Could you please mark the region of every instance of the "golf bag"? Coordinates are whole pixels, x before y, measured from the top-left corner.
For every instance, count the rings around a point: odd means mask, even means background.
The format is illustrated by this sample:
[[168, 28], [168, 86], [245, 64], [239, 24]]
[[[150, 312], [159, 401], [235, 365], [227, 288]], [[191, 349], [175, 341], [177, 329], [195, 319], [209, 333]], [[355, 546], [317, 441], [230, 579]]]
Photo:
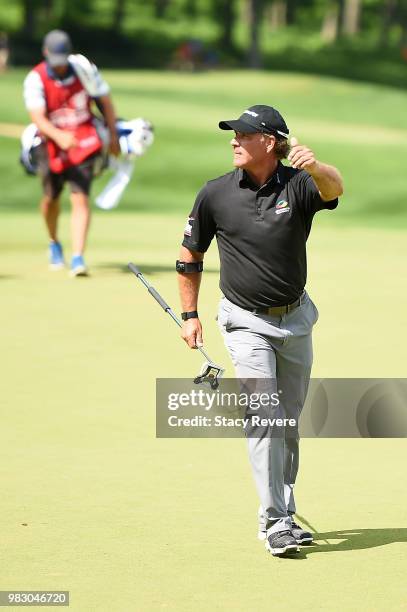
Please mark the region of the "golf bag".
[[[94, 177], [99, 176], [106, 168], [111, 170], [115, 173], [100, 195], [96, 197], [95, 202], [101, 208], [107, 210], [117, 206], [123, 193], [129, 182], [133, 172], [136, 158], [142, 156], [154, 140], [153, 127], [150, 122], [141, 118], [132, 119], [128, 121], [121, 119], [116, 122], [116, 126], [121, 152], [121, 157], [117, 159], [109, 155], [109, 146], [110, 134], [103, 120], [98, 117], [94, 117], [94, 124], [103, 144], [103, 148], [96, 157], [94, 167]], [[37, 175], [40, 156], [46, 155], [44, 140], [41, 136], [35, 124], [32, 123], [25, 128], [21, 138], [21, 146], [20, 161], [28, 174]]]

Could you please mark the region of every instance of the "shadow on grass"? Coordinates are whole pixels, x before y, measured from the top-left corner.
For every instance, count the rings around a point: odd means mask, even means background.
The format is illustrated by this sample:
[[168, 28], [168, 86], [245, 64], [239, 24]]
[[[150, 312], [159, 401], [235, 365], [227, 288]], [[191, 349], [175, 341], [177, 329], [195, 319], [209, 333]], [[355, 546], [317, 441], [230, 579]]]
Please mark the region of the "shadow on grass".
[[[158, 264], [142, 264], [138, 266], [141, 272], [144, 274], [152, 275], [163, 272], [168, 272], [175, 273], [175, 260], [174, 263], [166, 265]], [[119, 262], [102, 262], [104, 263], [96, 264], [92, 267], [96, 268], [101, 269], [112, 272], [130, 273], [127, 263]], [[205, 273], [219, 273], [219, 269], [205, 267]]]
[[[316, 541], [311, 545], [302, 547], [296, 558], [305, 558], [311, 554], [333, 552], [344, 552], [348, 551], [368, 549], [386, 545], [398, 542], [407, 542], [407, 528], [386, 528], [382, 529], [354, 529], [333, 531], [313, 534]], [[337, 543], [329, 543], [329, 540], [341, 540]]]
[[[290, 558], [298, 560], [306, 559], [309, 555], [317, 553], [339, 552], [343, 552], [368, 549], [401, 542], [407, 543], [407, 528], [360, 529], [356, 528], [354, 529], [338, 530], [327, 532], [320, 532], [310, 525], [306, 519], [297, 515], [299, 520], [310, 529], [314, 532], [314, 540], [313, 544], [306, 546], [302, 546], [298, 554]], [[339, 540], [333, 543], [330, 540]]]

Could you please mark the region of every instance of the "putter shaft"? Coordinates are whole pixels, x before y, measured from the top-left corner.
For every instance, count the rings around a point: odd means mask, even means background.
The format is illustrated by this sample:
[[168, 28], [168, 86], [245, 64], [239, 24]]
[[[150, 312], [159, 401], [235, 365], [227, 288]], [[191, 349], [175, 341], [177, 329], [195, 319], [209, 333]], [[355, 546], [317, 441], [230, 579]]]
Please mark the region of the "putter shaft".
[[[165, 301], [162, 297], [153, 286], [149, 284], [135, 264], [129, 262], [128, 267], [143, 284], [147, 289], [152, 296], [159, 304], [165, 312], [169, 314], [176, 324], [181, 328], [182, 324], [180, 320], [176, 315], [171, 308]], [[212, 364], [217, 367], [213, 362], [209, 356], [202, 347], [196, 347], [206, 359]]]

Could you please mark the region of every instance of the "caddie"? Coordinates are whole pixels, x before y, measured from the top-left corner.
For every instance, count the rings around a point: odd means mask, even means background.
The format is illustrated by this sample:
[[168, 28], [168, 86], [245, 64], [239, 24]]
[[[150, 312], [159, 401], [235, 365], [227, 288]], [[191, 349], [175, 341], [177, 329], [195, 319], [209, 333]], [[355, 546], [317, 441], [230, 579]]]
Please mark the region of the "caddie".
[[116, 119], [108, 85], [102, 78], [96, 67], [82, 56], [72, 55], [72, 45], [68, 33], [55, 29], [46, 35], [43, 42], [44, 61], [35, 66], [26, 77], [24, 83], [24, 100], [31, 119], [36, 124], [46, 144], [42, 149], [38, 166], [42, 181], [43, 193], [40, 205], [49, 236], [49, 264], [52, 269], [62, 269], [65, 263], [62, 246], [58, 238], [59, 199], [65, 182], [69, 183], [72, 212], [71, 223], [72, 256], [71, 263], [71, 276], [82, 276], [87, 274], [84, 253], [90, 218], [89, 193], [93, 177], [95, 163], [102, 148], [102, 140], [93, 122], [92, 101], [96, 101], [103, 114], [110, 136], [110, 154], [119, 155], [120, 149], [116, 129]]
[[[298, 419], [306, 397], [312, 364], [312, 329], [318, 318], [318, 311], [305, 288], [307, 271], [306, 246], [314, 215], [323, 209], [334, 210], [344, 189], [338, 169], [317, 160], [312, 150], [292, 139], [289, 147], [289, 128], [278, 110], [266, 105], [256, 105], [245, 110], [237, 120], [220, 121], [219, 129], [235, 131], [232, 140], [234, 170], [205, 184], [198, 195], [186, 226], [177, 268], [183, 314], [182, 337], [192, 349], [202, 344], [202, 328], [198, 313], [198, 296], [202, 273], [204, 254], [216, 235], [220, 258], [220, 286], [223, 296], [219, 304], [218, 323], [239, 379], [259, 379], [269, 381], [270, 392], [279, 391], [281, 416]], [[299, 431], [289, 437], [284, 429], [282, 435], [258, 435], [254, 432], [247, 436], [249, 455], [260, 501], [259, 518], [259, 539], [265, 540], [266, 547], [273, 555], [282, 556], [297, 552], [299, 545], [312, 543], [312, 534], [304, 530], [295, 520], [296, 509], [294, 491], [299, 462]], [[291, 166], [283, 165], [281, 160], [288, 157]]]

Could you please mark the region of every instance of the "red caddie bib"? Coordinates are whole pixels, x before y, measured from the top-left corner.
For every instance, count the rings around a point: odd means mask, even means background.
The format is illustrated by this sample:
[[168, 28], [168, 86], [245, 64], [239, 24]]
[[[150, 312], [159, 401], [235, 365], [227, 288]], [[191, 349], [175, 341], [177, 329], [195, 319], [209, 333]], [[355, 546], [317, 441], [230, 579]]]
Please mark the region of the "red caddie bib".
[[45, 61], [37, 65], [34, 69], [40, 76], [43, 84], [48, 118], [54, 126], [60, 129], [73, 132], [78, 142], [77, 146], [66, 151], [61, 150], [52, 140], [47, 139], [47, 147], [50, 170], [55, 173], [60, 173], [72, 166], [80, 164], [87, 158], [102, 148], [102, 143], [92, 122], [93, 117], [90, 108], [91, 98], [75, 74], [69, 85], [63, 84], [60, 80], [52, 79], [48, 73]]

